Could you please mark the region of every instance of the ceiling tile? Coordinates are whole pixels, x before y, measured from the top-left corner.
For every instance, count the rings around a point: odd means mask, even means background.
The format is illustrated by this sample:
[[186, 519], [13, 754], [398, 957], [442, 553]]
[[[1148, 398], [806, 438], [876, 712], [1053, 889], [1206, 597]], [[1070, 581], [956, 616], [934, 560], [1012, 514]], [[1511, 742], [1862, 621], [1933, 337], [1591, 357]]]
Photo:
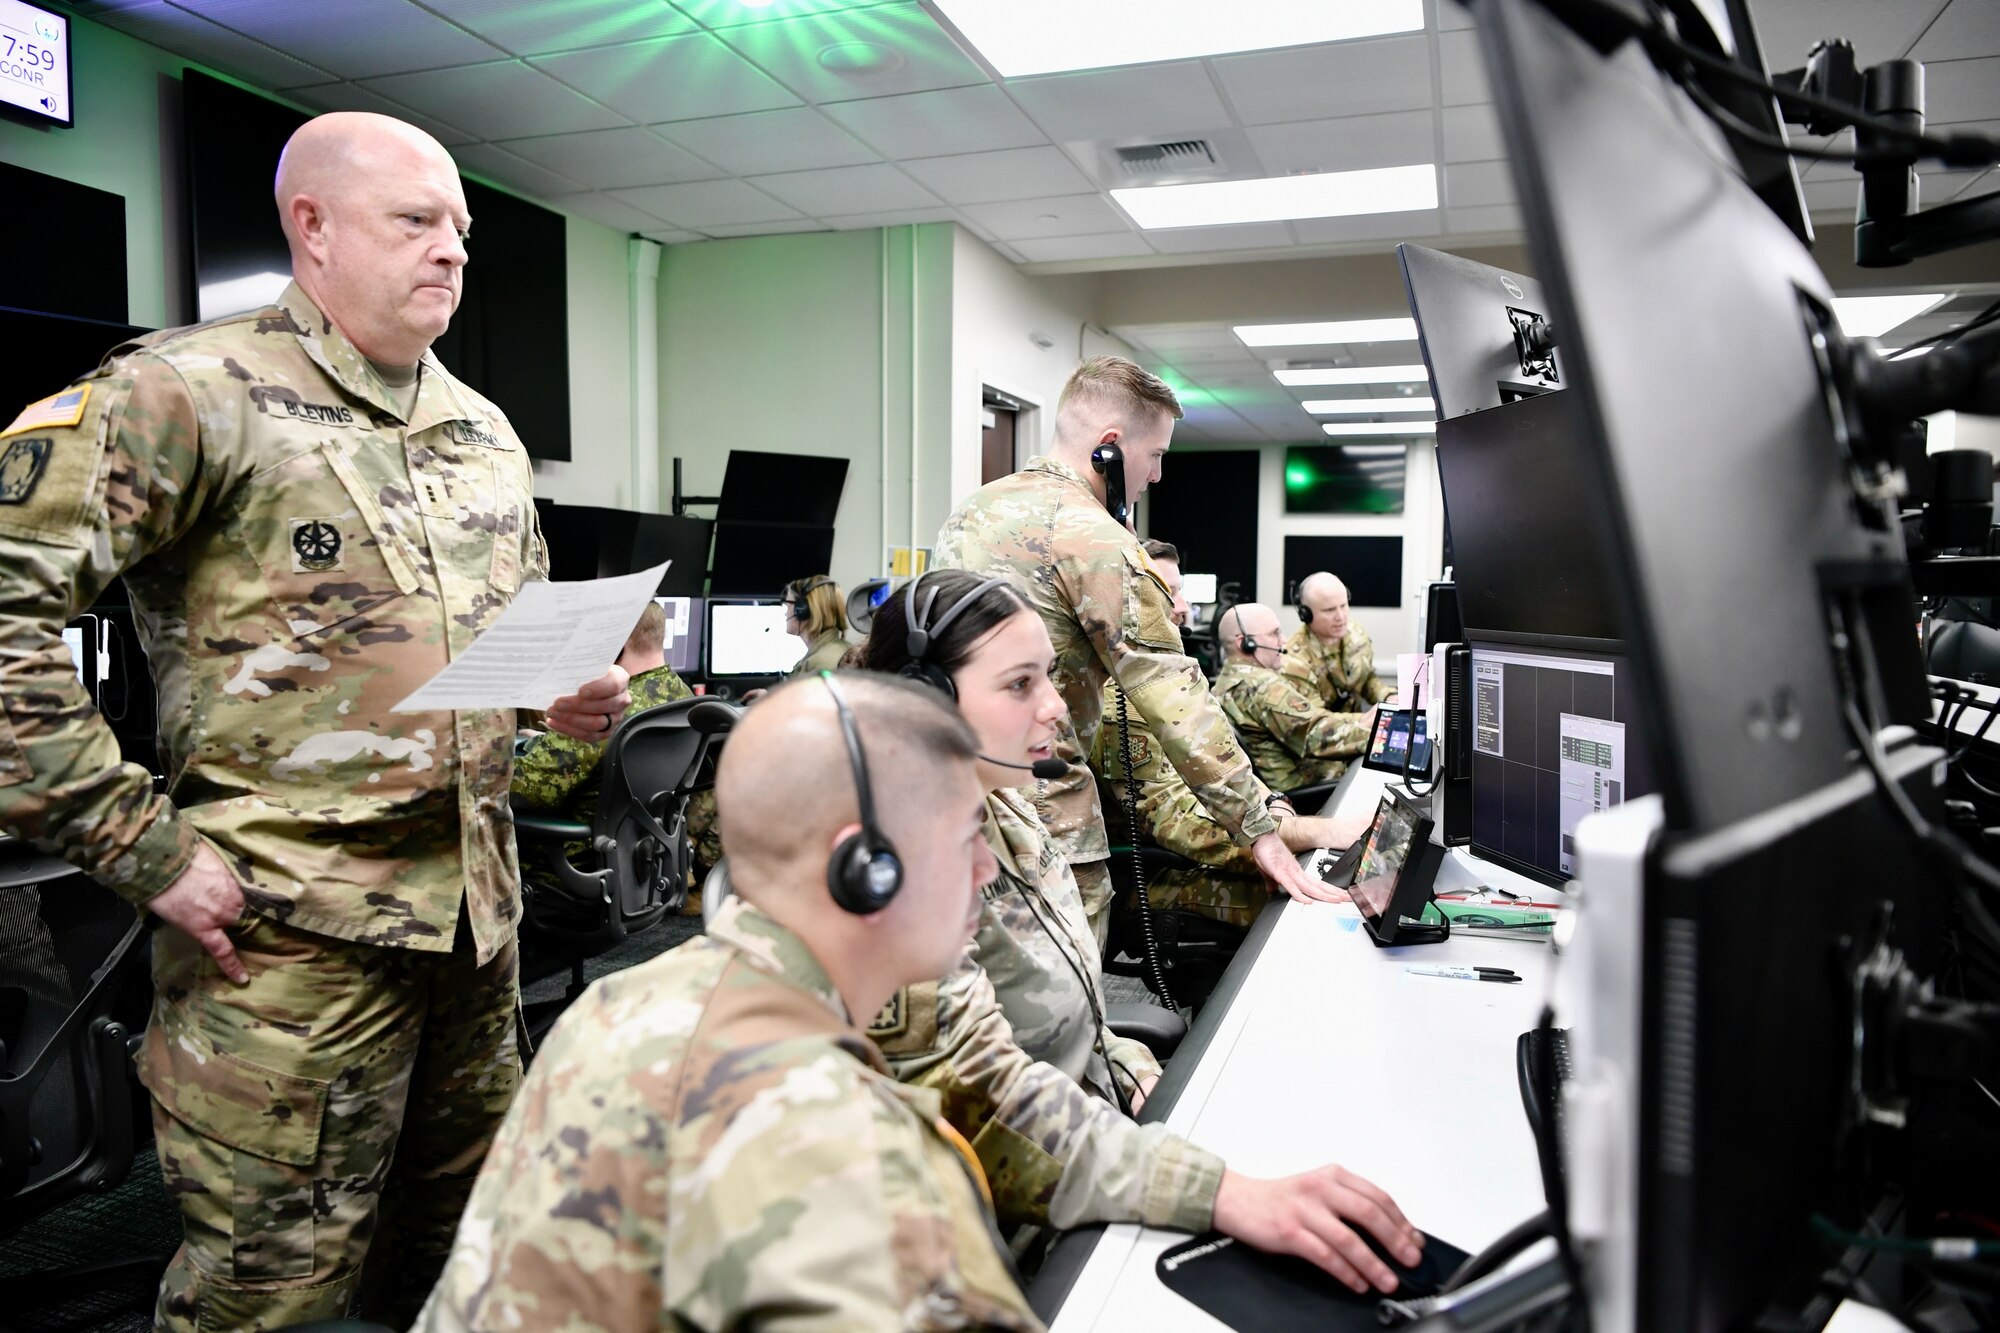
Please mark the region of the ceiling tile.
[[623, 122], [619, 116], [517, 60], [368, 80], [363, 86], [424, 113], [446, 118], [481, 138], [494, 140], [613, 127]]
[[1154, 249], [1162, 253], [1187, 253], [1265, 248], [1290, 245], [1294, 241], [1285, 223], [1257, 223], [1253, 224], [1148, 230], [1144, 235]]
[[596, 193], [581, 193], [556, 197], [548, 201], [552, 206], [623, 232], [657, 232], [665, 229], [663, 220], [616, 198]]
[[1904, 56], [1945, 6], [1945, 0], [1794, 0], [1784, 4], [1759, 4], [1754, 7], [1755, 21], [1766, 62], [1771, 70], [1789, 70], [1803, 65], [1812, 45], [1820, 39], [1839, 37], [1852, 41], [1858, 62], [1862, 67]]
[[809, 216], [849, 214], [867, 211], [923, 207], [936, 204], [939, 200], [892, 165], [881, 163], [755, 177], [749, 183]]
[[351, 110], [371, 112], [391, 116], [415, 125], [429, 133], [447, 147], [452, 148], [472, 142], [479, 137], [453, 125], [446, 124], [414, 108], [388, 98], [358, 84], [343, 82], [323, 86], [291, 89], [286, 95], [317, 111]]
[[1295, 220], [1290, 224], [1302, 243], [1307, 245], [1372, 240], [1396, 241], [1439, 235], [1442, 229], [1441, 209], [1319, 219]]
[[1217, 58], [1211, 62], [1237, 114], [1245, 124], [1253, 125], [1426, 108], [1432, 104], [1428, 40], [1422, 34], [1336, 43]]
[[931, 207], [846, 215], [833, 215], [823, 218], [828, 224], [840, 230], [849, 230], [958, 221], [952, 209], [941, 207]]
[[473, 171], [503, 186], [541, 198], [575, 192], [590, 183], [565, 177], [538, 164], [517, 156], [503, 148], [483, 143], [473, 143], [454, 148], [451, 153], [461, 169]]
[[512, 55], [524, 56], [623, 43], [696, 30], [698, 24], [664, 0], [545, 0], [421, 0], [425, 6], [458, 23]]
[[674, 0], [676, 7], [709, 28], [727, 28], [759, 23], [782, 22], [801, 17], [870, 8], [887, 4], [908, 4], [910, 0], [749, 0]]
[[949, 39], [932, 18], [913, 2], [873, 6], [716, 30], [718, 36], [802, 97], [814, 103], [893, 95], [989, 83], [988, 76]]
[[1004, 258], [1014, 263], [1018, 264], [1026, 262], [1025, 257], [1011, 245], [1000, 242], [987, 242], [991, 247]]
[[829, 231], [828, 227], [818, 221], [809, 219], [782, 220], [743, 224], [704, 226], [703, 231], [709, 236], [715, 238], [736, 238]]
[[1910, 55], [1922, 61], [1943, 60], [2000, 55], [2000, 6], [1989, 0], [1953, 0], [1925, 32]]
[[796, 211], [737, 179], [618, 190], [612, 196], [684, 229], [706, 230], [711, 226], [783, 220], [797, 218]]
[[1449, 208], [1445, 210], [1445, 232], [1462, 235], [1490, 233], [1518, 233], [1523, 229], [1518, 205], [1509, 203]]
[[1492, 97], [1485, 75], [1483, 60], [1477, 44], [1476, 33], [1469, 29], [1438, 34], [1440, 76], [1439, 101], [1446, 107], [1490, 102]]
[[1858, 177], [1851, 177], [1845, 180], [1815, 181], [1804, 182], [1802, 188], [1809, 210], [1814, 212], [1840, 210], [1852, 212], [1857, 204], [1859, 184]]
[[1130, 232], [1111, 232], [1102, 236], [1045, 236], [1039, 240], [1017, 240], [1011, 243], [1030, 264], [1048, 264], [1081, 258], [1127, 258], [1133, 254], [1153, 254], [1144, 236], [1135, 236]]
[[699, 233], [676, 230], [656, 230], [640, 233], [647, 239], [652, 240], [664, 245], [672, 245], [693, 243], [708, 239]]
[[1345, 171], [1435, 162], [1437, 151], [1435, 113], [1427, 110], [1253, 126], [1247, 132], [1268, 176], [1324, 171]]
[[1446, 163], [1498, 159], [1506, 156], [1503, 134], [1493, 106], [1489, 102], [1459, 106], [1446, 106], [1441, 114]]
[[1128, 228], [1124, 218], [1101, 196], [1092, 193], [1068, 196], [966, 205], [960, 211], [971, 221], [988, 229], [995, 238], [1010, 241], [1028, 238], [1101, 234]]
[[1514, 203], [1516, 196], [1510, 163], [1505, 161], [1452, 164], [1444, 167], [1441, 200], [1446, 206], [1455, 207]]
[[343, 0], [338, 4], [274, 3], [270, 0], [176, 0], [179, 6], [282, 50], [309, 53], [312, 64], [349, 79], [486, 61], [503, 54], [493, 46], [405, 0]]
[[511, 152], [568, 175], [587, 188], [600, 189], [712, 179], [725, 173], [647, 131], [633, 126], [612, 129], [510, 140], [502, 145]]
[[1188, 61], [1112, 70], [1039, 76], [1008, 81], [1007, 91], [1053, 140], [1093, 140], [1129, 135], [1179, 137], [1229, 125], [1230, 117], [1201, 62]]
[[658, 127], [655, 131], [735, 175], [743, 176], [875, 162], [876, 154], [811, 107], [793, 107], [724, 117], [680, 121]]
[[[1129, 341], [1140, 342], [1161, 352], [1175, 352], [1191, 348], [1228, 349], [1242, 353], [1245, 348], [1228, 326], [1205, 325], [1149, 325], [1116, 327], [1111, 331]], [[1154, 235], [1166, 235], [1172, 232], [1155, 232]]]
[[1046, 146], [905, 161], [899, 165], [909, 174], [947, 202], [959, 204], [1087, 192], [1093, 189], [1093, 183], [1057, 148]]
[[823, 112], [862, 140], [891, 159], [1004, 149], [1045, 143], [1046, 137], [996, 86], [988, 85], [826, 105]]
[[1956, 122], [2000, 118], [2000, 57], [1932, 62], [1925, 67], [1925, 88], [1929, 118], [1937, 122]]
[[696, 33], [534, 58], [531, 64], [575, 88], [588, 90], [591, 96], [632, 120], [647, 123], [700, 118], [796, 105], [796, 98], [709, 33]]
[[302, 62], [259, 41], [158, 0], [148, 3], [131, 4], [91, 14], [94, 20], [166, 50], [268, 88], [282, 89], [331, 81], [336, 74]]

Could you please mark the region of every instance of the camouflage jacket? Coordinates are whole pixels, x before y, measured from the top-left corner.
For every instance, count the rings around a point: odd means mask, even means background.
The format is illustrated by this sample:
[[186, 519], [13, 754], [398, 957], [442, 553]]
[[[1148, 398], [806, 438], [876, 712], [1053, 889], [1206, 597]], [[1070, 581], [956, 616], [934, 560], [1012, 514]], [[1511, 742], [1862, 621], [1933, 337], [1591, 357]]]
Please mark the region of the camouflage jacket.
[[1278, 792], [1337, 780], [1346, 769], [1346, 760], [1365, 752], [1372, 714], [1330, 713], [1297, 682], [1278, 672], [1241, 659], [1226, 663], [1214, 684], [1216, 697], [1249, 752], [1260, 776]]
[[963, 1144], [942, 1120], [938, 1093], [894, 1081], [805, 943], [742, 898], [724, 904], [706, 936], [597, 982], [562, 1016], [533, 1063], [480, 1174], [443, 1275], [416, 1327], [419, 1332], [769, 1329], [840, 1333], [880, 1330], [1041, 1329], [1019, 1289]]
[[[27, 409], [0, 439], [0, 825], [143, 904], [186, 868], [201, 837], [215, 845], [242, 882], [250, 909], [301, 929], [360, 942], [449, 951], [463, 900], [482, 964], [513, 936], [519, 886], [507, 793], [515, 720], [511, 709], [396, 714], [391, 707], [463, 651], [547, 561], [534, 518], [529, 460], [503, 414], [425, 355], [410, 415], [362, 356], [294, 284], [272, 308], [126, 343], [73, 389]], [[55, 631], [123, 573], [158, 688], [166, 794], [138, 766], [122, 765], [112, 732], [90, 708]]]
[[1326, 708], [1342, 712], [1363, 712], [1391, 697], [1394, 691], [1376, 672], [1373, 640], [1358, 623], [1350, 620], [1348, 632], [1336, 643], [1330, 644], [1313, 634], [1309, 626], [1302, 624], [1285, 642], [1280, 672], [1307, 685]]
[[1073, 864], [1103, 860], [1109, 853], [1095, 784], [1085, 762], [1100, 726], [1103, 685], [1116, 678], [1135, 712], [1149, 721], [1168, 758], [1212, 815], [1244, 843], [1276, 828], [1267, 810], [1268, 793], [1216, 707], [1199, 666], [1185, 654], [1171, 615], [1171, 596], [1134, 535], [1114, 521], [1076, 470], [1046, 455], [980, 489], [946, 520], [937, 540], [938, 566], [1015, 574], [1048, 628], [1057, 657], [1057, 680], [1075, 733], [1059, 740], [1058, 753], [1074, 765], [1070, 775], [1037, 785], [1037, 806], [1044, 824]]
[[788, 678], [796, 678], [815, 674], [822, 670], [832, 670], [838, 667], [842, 656], [852, 646], [844, 634], [837, 631], [830, 631], [810, 639], [808, 653], [788, 672]]
[[[1143, 719], [1133, 715], [1127, 710], [1134, 779], [1138, 786], [1137, 809], [1142, 827], [1156, 844], [1212, 868], [1256, 878], [1261, 892], [1263, 876], [1248, 848], [1236, 844], [1226, 829], [1211, 817], [1166, 759]], [[1092, 769], [1118, 797], [1123, 797], [1124, 770], [1117, 716], [1116, 684], [1107, 684], [1104, 695], [1104, 721], [1090, 758]]]
[[[561, 813], [586, 824], [593, 818], [601, 788], [600, 768], [608, 742], [583, 741], [555, 732], [547, 732], [534, 738], [516, 758], [510, 789], [514, 798], [527, 808]], [[631, 677], [628, 688], [632, 700], [622, 718], [628, 718], [647, 709], [692, 697], [692, 691], [671, 667], [661, 666]]]

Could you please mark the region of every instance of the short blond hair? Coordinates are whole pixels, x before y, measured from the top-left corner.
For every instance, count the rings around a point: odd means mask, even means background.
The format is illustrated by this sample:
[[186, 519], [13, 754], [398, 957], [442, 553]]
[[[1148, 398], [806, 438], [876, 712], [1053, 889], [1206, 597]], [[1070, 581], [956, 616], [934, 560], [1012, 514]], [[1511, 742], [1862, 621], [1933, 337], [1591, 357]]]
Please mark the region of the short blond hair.
[[1127, 359], [1115, 356], [1098, 356], [1085, 361], [1072, 373], [1059, 396], [1056, 414], [1059, 431], [1065, 420], [1088, 431], [1097, 422], [1076, 420], [1086, 413], [1103, 418], [1130, 429], [1149, 424], [1152, 417], [1162, 413], [1178, 421], [1184, 414], [1176, 393], [1162, 379]]
[[626, 641], [624, 652], [633, 655], [650, 655], [664, 650], [667, 621], [665, 610], [657, 601], [649, 601], [643, 610], [639, 619]]
[[794, 614], [812, 638], [832, 632], [844, 633], [848, 628], [844, 592], [828, 576], [821, 574], [794, 581], [787, 589], [785, 599], [794, 603]]

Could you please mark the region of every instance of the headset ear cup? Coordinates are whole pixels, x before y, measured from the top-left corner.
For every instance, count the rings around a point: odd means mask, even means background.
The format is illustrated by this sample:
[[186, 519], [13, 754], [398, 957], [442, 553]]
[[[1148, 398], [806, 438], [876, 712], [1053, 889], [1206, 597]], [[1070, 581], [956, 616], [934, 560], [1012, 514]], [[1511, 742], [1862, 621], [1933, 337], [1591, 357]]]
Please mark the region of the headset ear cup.
[[836, 846], [828, 862], [827, 880], [830, 893], [837, 905], [852, 913], [866, 915], [882, 910], [894, 899], [901, 886], [902, 875], [900, 862], [891, 847], [873, 840], [864, 832], [856, 832]]
[[1313, 617], [1313, 609], [1308, 605], [1300, 603], [1298, 607], [1299, 614], [1302, 624], [1311, 624]]
[[957, 698], [955, 685], [948, 673], [935, 663], [928, 660], [916, 660], [905, 663], [897, 673], [902, 678], [914, 680], [939, 690], [955, 702]]

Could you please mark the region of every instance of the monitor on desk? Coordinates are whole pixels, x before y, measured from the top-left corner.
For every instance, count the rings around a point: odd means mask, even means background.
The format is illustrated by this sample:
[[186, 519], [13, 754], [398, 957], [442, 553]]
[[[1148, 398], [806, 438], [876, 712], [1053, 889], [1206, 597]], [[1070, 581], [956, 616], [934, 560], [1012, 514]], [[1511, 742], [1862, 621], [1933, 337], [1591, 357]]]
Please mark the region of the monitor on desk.
[[666, 630], [663, 648], [667, 666], [683, 676], [702, 671], [701, 644], [705, 602], [700, 597], [667, 596], [654, 598], [666, 614]]
[[1217, 600], [1218, 592], [1217, 582], [1218, 576], [1213, 574], [1182, 573], [1182, 595], [1190, 604], [1199, 605], [1213, 604]]
[[1575, 874], [1575, 831], [1583, 817], [1655, 789], [1635, 706], [1637, 695], [1623, 652], [1612, 642], [1582, 648], [1516, 636], [1513, 641], [1471, 640], [1472, 851], [1546, 884], [1558, 886]]
[[709, 677], [764, 677], [785, 675], [806, 654], [806, 644], [786, 631], [784, 604], [776, 599], [712, 599], [708, 600], [707, 671]]

